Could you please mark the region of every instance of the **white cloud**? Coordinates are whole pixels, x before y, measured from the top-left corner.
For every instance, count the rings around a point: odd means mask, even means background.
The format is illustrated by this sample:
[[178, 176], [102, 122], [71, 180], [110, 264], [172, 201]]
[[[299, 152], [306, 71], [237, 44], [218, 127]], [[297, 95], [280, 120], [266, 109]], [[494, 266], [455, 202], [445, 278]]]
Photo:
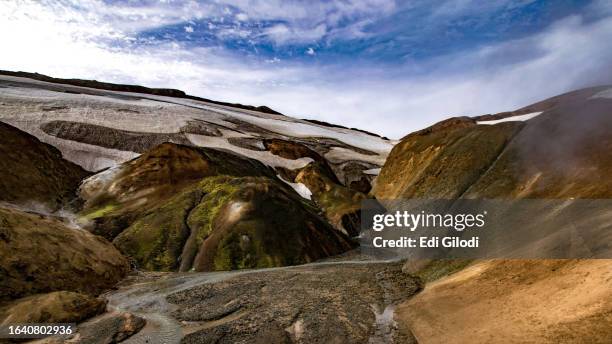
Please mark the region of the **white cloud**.
[[[310, 117], [374, 131], [397, 138], [451, 116], [466, 115], [477, 115], [512, 110], [555, 95], [578, 88], [612, 82], [612, 51], [609, 38], [612, 34], [612, 18], [606, 18], [596, 22], [586, 23], [579, 17], [575, 16], [558, 22], [546, 31], [531, 37], [512, 42], [501, 43], [473, 52], [438, 58], [432, 72], [423, 76], [402, 76], [403, 70], [396, 70], [394, 75], [355, 70], [348, 66], [339, 66], [333, 70], [327, 69], [309, 73], [304, 71], [303, 80], [289, 86], [266, 88], [265, 92], [250, 94], [248, 100], [266, 103], [283, 112], [301, 117]], [[528, 58], [501, 64], [493, 62], [506, 53], [509, 49], [522, 51]], [[484, 67], [480, 68], [468, 68], [467, 64]]]
[[315, 55], [315, 50], [311, 47], [310, 47], [306, 50], [306, 54], [313, 56]]
[[240, 13], [236, 15], [236, 19], [239, 21], [247, 21], [249, 18], [247, 14], [244, 13]]
[[324, 24], [317, 25], [316, 27], [307, 29], [302, 29], [289, 26], [285, 24], [278, 24], [265, 30], [263, 36], [264, 36], [279, 45], [290, 43], [299, 43], [314, 42], [324, 37], [327, 31], [326, 25]]
[[[612, 82], [612, 18], [606, 17], [594, 22], [586, 22], [577, 15], [556, 23], [544, 32], [520, 40], [499, 43], [474, 51], [436, 58], [430, 61], [381, 72], [382, 66], [371, 66], [371, 70], [351, 64], [324, 67], [295, 64], [275, 58], [260, 63], [231, 55], [219, 48], [187, 48], [177, 43], [137, 46], [132, 43], [134, 32], [162, 25], [185, 23], [194, 18], [208, 18], [225, 11], [225, 7], [190, 3], [172, 7], [172, 3], [136, 9], [120, 5], [108, 7], [99, 2], [86, 0], [75, 5], [29, 1], [17, 3], [7, 2], [0, 6], [0, 32], [11, 33], [0, 36], [0, 68], [37, 72], [60, 77], [85, 78], [158, 87], [171, 87], [209, 98], [258, 105], [264, 104], [292, 116], [315, 118], [398, 137], [452, 115], [474, 115], [509, 110], [579, 87]], [[288, 12], [287, 1], [226, 1], [220, 3], [239, 8], [249, 19], [282, 16], [290, 22], [276, 25], [266, 34], [278, 44], [299, 41], [308, 42], [333, 33], [335, 23], [347, 16], [391, 10], [394, 5], [386, 1], [348, 1], [326, 2], [318, 7], [301, 3]], [[248, 29], [238, 27], [220, 33], [228, 35], [249, 35]], [[362, 23], [343, 35], [364, 35]], [[428, 70], [426, 75], [414, 75], [411, 70]], [[312, 15], [322, 13], [325, 20], [317, 22]]]
[[185, 26], [184, 28], [185, 32], [189, 33], [193, 33], [194, 32], [194, 28], [191, 26]]

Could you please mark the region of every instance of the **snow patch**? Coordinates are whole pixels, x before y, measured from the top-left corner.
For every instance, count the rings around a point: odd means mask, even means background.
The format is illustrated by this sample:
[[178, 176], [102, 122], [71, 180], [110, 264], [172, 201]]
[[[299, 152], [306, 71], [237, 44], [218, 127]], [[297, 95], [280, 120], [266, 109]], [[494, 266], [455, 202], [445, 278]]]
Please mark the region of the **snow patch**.
[[597, 93], [589, 98], [590, 99], [595, 99], [599, 98], [612, 99], [612, 88], [610, 88], [603, 91]]
[[299, 169], [314, 161], [313, 159], [307, 157], [293, 160], [283, 158], [279, 156], [275, 155], [268, 151], [257, 151], [235, 146], [228, 142], [227, 138], [221, 137], [215, 137], [192, 134], [187, 134], [186, 137], [196, 146], [222, 149], [227, 150], [240, 155], [257, 160], [266, 165], [272, 167], [281, 167], [289, 169]]
[[295, 183], [289, 182], [285, 180], [279, 175], [277, 175], [278, 178], [290, 186], [302, 197], [311, 201], [312, 193], [303, 183]]
[[[379, 153], [386, 154], [393, 148], [393, 143], [382, 139], [378, 137], [352, 130], [340, 128], [332, 128], [318, 125], [289, 117], [257, 112], [246, 110], [238, 110], [220, 106], [187, 99], [172, 99], [172, 102], [202, 109], [236, 118], [268, 130], [284, 135], [296, 137], [322, 137], [333, 138], [350, 145]], [[167, 100], [168, 97], [144, 95], [143, 97], [152, 99]]]
[[478, 121], [475, 123], [479, 124], [488, 125], [492, 125], [504, 122], [519, 121], [526, 121], [535, 117], [541, 114], [543, 112], [532, 112], [534, 113], [530, 113], [522, 115], [508, 117], [496, 120], [484, 121]]
[[386, 158], [387, 154], [377, 155], [370, 155], [359, 153], [350, 149], [345, 148], [341, 147], [333, 147], [325, 154], [325, 158], [326, 158], [333, 163], [339, 163], [350, 160], [354, 160], [366, 162], [381, 166], [385, 163]]

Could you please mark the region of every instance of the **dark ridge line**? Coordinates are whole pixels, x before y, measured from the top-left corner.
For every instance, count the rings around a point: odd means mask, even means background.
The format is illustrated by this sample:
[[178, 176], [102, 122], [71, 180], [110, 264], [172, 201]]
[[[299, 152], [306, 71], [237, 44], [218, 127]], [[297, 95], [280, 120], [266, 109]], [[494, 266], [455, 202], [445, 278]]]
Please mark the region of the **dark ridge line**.
[[[284, 116], [285, 115], [264, 105], [260, 106], [247, 105], [213, 100], [206, 98], [190, 95], [181, 90], [166, 88], [153, 88], [137, 85], [131, 85], [111, 83], [94, 80], [57, 78], [38, 73], [19, 71], [0, 70], [0, 75], [28, 78], [35, 80], [53, 83], [104, 90], [145, 94], [163, 96], [200, 101], [212, 104], [259, 112], [276, 115]], [[323, 126], [330, 127], [341, 128], [360, 132], [387, 140], [389, 138], [361, 129], [347, 127], [322, 121], [307, 119], [301, 119], [305, 121]], [[185, 104], [172, 103], [174, 104], [186, 106]]]
[[29, 78], [40, 81], [97, 89], [113, 91], [138, 93], [195, 100], [230, 107], [278, 115], [282, 114], [266, 106], [256, 106], [218, 101], [186, 94], [185, 92], [177, 89], [161, 88], [149, 88], [144, 86], [119, 84], [105, 82], [101, 82], [96, 80], [72, 79], [58, 78], [51, 77], [43, 74], [19, 71], [17, 72], [4, 70], [0, 70], [0, 75]]
[[351, 128], [344, 126], [336, 124], [334, 124], [323, 121], [312, 119], [301, 119], [304, 121], [315, 124], [327, 127], [339, 128], [357, 131], [364, 133], [368, 135], [378, 137], [384, 140], [389, 140], [389, 138], [382, 136], [378, 134], [361, 129], [355, 128]]

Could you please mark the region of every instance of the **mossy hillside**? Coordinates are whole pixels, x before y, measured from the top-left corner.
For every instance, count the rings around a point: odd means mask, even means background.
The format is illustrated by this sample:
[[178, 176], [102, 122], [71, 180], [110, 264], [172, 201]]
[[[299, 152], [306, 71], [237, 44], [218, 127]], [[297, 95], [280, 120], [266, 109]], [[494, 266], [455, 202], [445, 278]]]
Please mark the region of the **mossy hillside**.
[[199, 183], [198, 188], [203, 195], [187, 217], [186, 222], [190, 230], [190, 235], [185, 243], [180, 259], [180, 271], [186, 271], [194, 269], [193, 263], [204, 240], [212, 233], [215, 228], [215, 220], [225, 205], [229, 203], [234, 195], [240, 188], [241, 179], [224, 176], [205, 178]]
[[194, 263], [195, 270], [223, 270], [291, 265], [309, 262], [345, 251], [354, 247], [348, 238], [335, 230], [314, 212], [312, 206], [304, 202], [295, 192], [279, 181], [273, 179], [248, 177], [234, 180], [230, 182], [241, 186], [231, 198], [230, 202], [225, 204], [215, 219], [215, 229], [202, 244]]
[[274, 176], [273, 171], [258, 161], [227, 152], [208, 148], [187, 146], [171, 143], [164, 143], [148, 151], [137, 158], [122, 165], [118, 172], [109, 182], [102, 185], [95, 196], [86, 203], [89, 208], [98, 207], [102, 204], [107, 204], [112, 201], [126, 205], [131, 203], [154, 202], [167, 196], [168, 191], [174, 191], [198, 181], [205, 177], [219, 175], [250, 176]]
[[164, 143], [135, 159], [120, 166], [114, 175], [102, 178], [105, 182], [93, 182], [84, 186], [87, 190], [87, 201], [84, 209], [80, 214], [84, 222], [93, 221], [90, 230], [112, 240], [146, 211], [155, 207], [196, 184], [203, 178], [218, 175], [247, 176], [275, 176], [274, 171], [257, 161], [219, 150], [168, 143]]
[[277, 180], [267, 177], [249, 177], [218, 176], [205, 178], [157, 207], [153, 208], [116, 238], [114, 242], [124, 253], [133, 258], [143, 268], [150, 270], [206, 271], [279, 266], [302, 263], [343, 252], [353, 247], [348, 239], [335, 231], [290, 189]]
[[91, 208], [81, 213], [81, 217], [82, 217], [86, 220], [94, 220], [98, 218], [104, 217], [109, 215], [120, 208], [119, 204], [108, 203], [110, 204], [105, 204], [97, 208]]
[[182, 192], [166, 201], [162, 205], [149, 210], [116, 237], [113, 242], [121, 251], [136, 261], [140, 268], [148, 270], [169, 271], [177, 269], [183, 245], [190, 234], [190, 230], [185, 220], [201, 196], [199, 189], [193, 188]]
[[407, 136], [392, 150], [377, 180], [373, 193], [377, 199], [416, 198], [420, 197], [433, 198], [570, 198], [609, 198], [612, 194], [612, 161], [609, 153], [612, 149], [612, 141], [609, 134], [612, 127], [612, 118], [609, 111], [612, 102], [608, 99], [584, 97], [578, 93], [556, 101], [540, 109], [529, 109], [524, 111], [546, 111], [527, 122], [504, 122], [493, 125], [477, 125], [472, 118], [453, 118]]
[[149, 270], [168, 271], [178, 270], [187, 271], [191, 269], [191, 264], [200, 245], [214, 228], [214, 220], [221, 209], [231, 198], [238, 187], [237, 183], [229, 183], [235, 179], [227, 176], [205, 178], [180, 192], [160, 205], [149, 210], [126, 229], [113, 241], [117, 247], [135, 260], [141, 268]]

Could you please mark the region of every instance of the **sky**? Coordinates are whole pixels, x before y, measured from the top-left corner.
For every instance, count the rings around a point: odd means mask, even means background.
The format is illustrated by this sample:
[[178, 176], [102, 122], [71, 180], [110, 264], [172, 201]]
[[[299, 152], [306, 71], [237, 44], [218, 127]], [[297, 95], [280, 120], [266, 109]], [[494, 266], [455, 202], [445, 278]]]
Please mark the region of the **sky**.
[[27, 1], [3, 1], [0, 8], [0, 69], [41, 73], [56, 77], [94, 79], [102, 81], [181, 89], [190, 94], [217, 100], [267, 106], [293, 117], [316, 119], [371, 131], [393, 138], [398, 138], [451, 116], [484, 114], [512, 110], [576, 88], [612, 83], [612, 1], [535, 0], [422, 0], [402, 1], [380, 0], [339, 0], [317, 1], [300, 0], [122, 1], [99, 0]]

